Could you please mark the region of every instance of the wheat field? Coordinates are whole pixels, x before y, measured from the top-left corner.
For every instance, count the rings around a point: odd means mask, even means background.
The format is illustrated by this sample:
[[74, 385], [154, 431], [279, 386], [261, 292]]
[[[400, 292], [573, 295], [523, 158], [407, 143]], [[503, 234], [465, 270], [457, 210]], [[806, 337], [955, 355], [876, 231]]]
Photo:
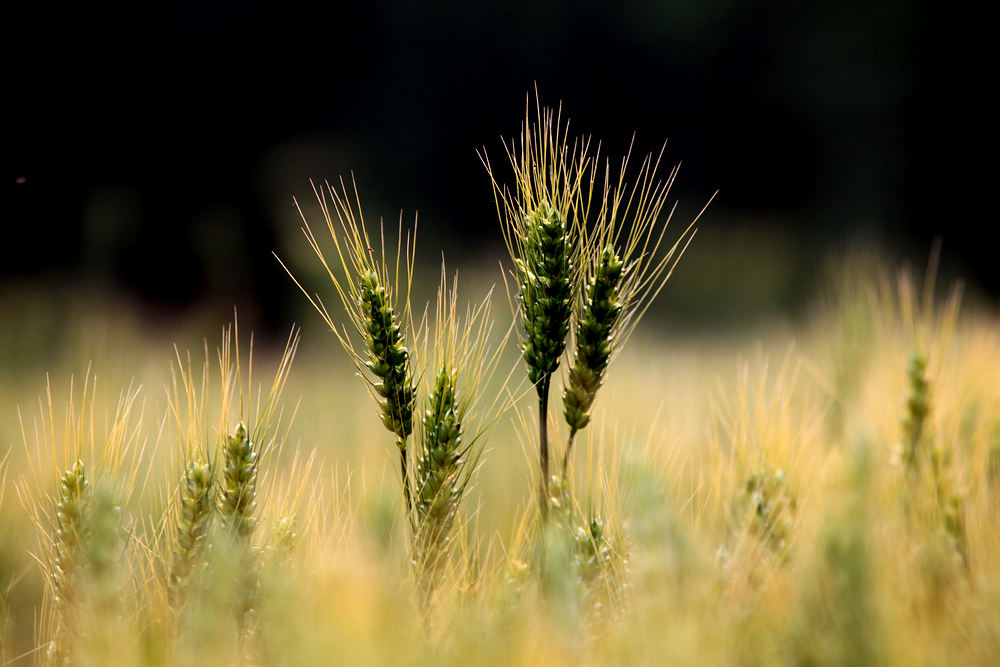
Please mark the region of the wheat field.
[[900, 270], [872, 253], [851, 253], [835, 261], [804, 314], [708, 332], [670, 325], [671, 313], [654, 306], [698, 232], [699, 217], [671, 224], [676, 167], [664, 174], [658, 155], [607, 161], [587, 139], [571, 139], [559, 112], [539, 106], [500, 155], [481, 152], [508, 256], [459, 274], [418, 254], [414, 227], [372, 224], [352, 178], [313, 186], [315, 202], [298, 202], [304, 241], [276, 258], [312, 308], [283, 337], [254, 337], [251, 317], [209, 311], [175, 320], [90, 293], [23, 290], [0, 294], [4, 317], [0, 345], [0, 664], [91, 665], [621, 664], [902, 665], [994, 665], [1000, 644], [1000, 321], [987, 306], [962, 305], [962, 285], [938, 285], [938, 252], [923, 272]]
[[[282, 346], [257, 343], [251, 366], [249, 333], [232, 331], [184, 349], [125, 309], [100, 315], [81, 307], [47, 378], [40, 367], [2, 375], [3, 485], [0, 548], [3, 664], [536, 664], [993, 664], [1000, 639], [1000, 529], [1000, 328], [995, 314], [960, 305], [960, 293], [926, 290], [908, 274], [853, 265], [841, 271], [810, 316], [795, 325], [706, 338], [662, 337], [650, 323], [612, 363], [590, 427], [581, 434], [569, 484], [582, 526], [547, 528], [538, 520], [531, 398], [523, 382], [506, 382], [510, 402], [491, 425], [456, 523], [454, 540], [429, 598], [411, 561], [392, 442], [347, 360], [317, 318], [303, 323], [302, 342], [290, 368], [280, 369]], [[260, 457], [253, 529], [243, 550], [229, 540], [218, 516], [203, 536], [200, 563], [188, 573], [185, 603], [172, 603], [169, 584], [185, 451], [201, 448], [208, 460], [239, 420], [259, 420], [272, 415]], [[72, 530], [65, 480], [79, 459], [89, 482], [86, 529]], [[518, 350], [509, 344], [499, 365], [519, 376]], [[268, 408], [274, 377], [288, 371], [283, 392]], [[601, 523], [601, 540], [586, 536], [591, 518]], [[58, 544], [68, 531], [82, 544]], [[509, 314], [497, 308], [498, 332]], [[505, 372], [491, 380], [501, 392]]]

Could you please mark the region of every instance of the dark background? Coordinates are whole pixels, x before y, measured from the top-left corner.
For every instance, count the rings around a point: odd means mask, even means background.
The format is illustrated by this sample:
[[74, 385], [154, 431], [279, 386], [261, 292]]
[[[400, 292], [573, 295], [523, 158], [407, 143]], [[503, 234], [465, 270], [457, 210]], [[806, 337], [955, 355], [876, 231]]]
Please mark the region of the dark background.
[[[422, 247], [432, 263], [440, 247], [451, 257], [502, 255], [490, 187], [475, 151], [484, 145], [501, 158], [500, 137], [517, 134], [527, 96], [537, 83], [543, 103], [562, 103], [574, 129], [602, 139], [604, 154], [619, 155], [635, 132], [639, 151], [655, 151], [668, 137], [667, 162], [684, 162], [675, 193], [688, 220], [717, 188], [720, 192], [690, 253], [691, 274], [720, 290], [698, 296], [704, 311], [724, 311], [725, 289], [759, 270], [774, 283], [760, 298], [792, 311], [803, 302], [822, 258], [860, 242], [922, 263], [935, 237], [943, 239], [946, 266], [993, 300], [1000, 291], [993, 244], [986, 241], [996, 218], [982, 203], [991, 187], [994, 110], [981, 101], [994, 80], [984, 18], [922, 2], [569, 2], [486, 3], [400, 2], [367, 3], [176, 3], [147, 5], [8, 3], [4, 10], [4, 166], [0, 290], [67, 283], [112, 292], [170, 313], [210, 301], [254, 307], [280, 329], [303, 302], [270, 253], [285, 250], [297, 227], [290, 197], [310, 198], [309, 181], [355, 171], [369, 217], [420, 214]], [[785, 264], [768, 273], [769, 260]]]

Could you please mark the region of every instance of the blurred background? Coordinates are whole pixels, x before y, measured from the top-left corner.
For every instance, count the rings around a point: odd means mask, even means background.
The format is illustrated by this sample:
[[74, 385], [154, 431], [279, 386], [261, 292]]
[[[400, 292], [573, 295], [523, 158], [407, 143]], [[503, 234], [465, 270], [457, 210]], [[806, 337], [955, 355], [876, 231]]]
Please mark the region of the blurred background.
[[992, 145], [992, 108], [977, 101], [986, 79], [986, 21], [914, 1], [804, 3], [718, 0], [697, 3], [580, 1], [504, 3], [396, 1], [370, 3], [174, 2], [150, 5], [16, 3], [4, 9], [5, 114], [0, 297], [2, 326], [36, 339], [74, 308], [133, 308], [154, 325], [208, 309], [224, 322], [236, 303], [261, 331], [279, 332], [302, 317], [307, 304], [272, 256], [274, 250], [307, 275], [313, 270], [291, 199], [311, 200], [310, 182], [355, 173], [368, 219], [420, 221], [418, 258], [434, 266], [444, 251], [450, 265], [499, 277], [498, 261], [504, 257], [489, 181], [475, 152], [482, 147], [501, 161], [501, 138], [515, 136], [536, 83], [544, 105], [561, 103], [574, 131], [600, 139], [604, 156], [619, 157], [634, 137], [639, 153], [656, 152], [667, 139], [666, 166], [684, 161], [673, 195], [678, 202], [676, 233], [719, 190], [679, 271], [653, 316], [671, 327], [726, 327], [803, 312], [821, 281], [826, 260], [862, 246], [892, 261], [926, 262], [934, 238], [942, 239], [945, 274], [963, 277], [980, 298], [996, 303], [1000, 280], [979, 204], [989, 176], [973, 161]]

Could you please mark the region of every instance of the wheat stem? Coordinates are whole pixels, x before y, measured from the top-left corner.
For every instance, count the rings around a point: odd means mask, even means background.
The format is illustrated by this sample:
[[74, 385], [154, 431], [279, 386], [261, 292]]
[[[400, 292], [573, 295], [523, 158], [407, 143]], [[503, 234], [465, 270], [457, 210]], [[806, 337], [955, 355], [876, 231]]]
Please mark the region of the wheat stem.
[[374, 390], [382, 398], [379, 402], [383, 425], [397, 437], [406, 516], [412, 525], [412, 496], [408, 471], [407, 450], [407, 440], [412, 431], [412, 414], [415, 401], [415, 390], [409, 363], [409, 351], [403, 344], [403, 335], [385, 288], [380, 283], [377, 275], [372, 271], [366, 271], [360, 278], [359, 306], [364, 322], [364, 332], [367, 354], [366, 367], [381, 381], [374, 385]]
[[549, 456], [547, 419], [548, 415], [548, 387], [550, 378], [546, 377], [544, 381], [544, 395], [539, 396], [539, 457], [541, 478], [540, 491], [540, 509], [543, 519], [547, 518], [548, 514], [550, 497], [549, 490]]

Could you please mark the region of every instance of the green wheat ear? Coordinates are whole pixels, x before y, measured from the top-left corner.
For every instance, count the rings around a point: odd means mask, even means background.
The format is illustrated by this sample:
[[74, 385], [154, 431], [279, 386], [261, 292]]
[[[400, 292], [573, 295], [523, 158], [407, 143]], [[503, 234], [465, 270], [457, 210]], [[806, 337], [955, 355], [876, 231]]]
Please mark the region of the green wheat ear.
[[629, 158], [622, 159], [617, 181], [613, 181], [610, 166], [606, 166], [603, 189], [596, 215], [580, 227], [581, 274], [584, 280], [576, 310], [573, 358], [563, 395], [564, 415], [569, 431], [563, 462], [563, 476], [567, 474], [570, 455], [576, 434], [590, 423], [593, 403], [602, 384], [610, 361], [627, 340], [655, 298], [663, 288], [694, 235], [700, 212], [671, 246], [664, 239], [673, 213], [665, 207], [678, 170], [676, 166], [663, 181], [658, 180], [659, 159], [650, 154], [643, 159], [633, 184], [626, 183]]
[[545, 513], [549, 495], [545, 487], [549, 476], [549, 460], [547, 418], [550, 381], [565, 348], [572, 312], [573, 290], [573, 265], [565, 221], [560, 213], [543, 202], [526, 217], [523, 256], [516, 261], [520, 281], [519, 301], [524, 331], [522, 353], [528, 368], [529, 380], [536, 386], [539, 402], [540, 426], [540, 463], [543, 480], [542, 506]]
[[[342, 270], [335, 272], [300, 207], [304, 233], [311, 247], [326, 270], [340, 299], [351, 325], [364, 341], [364, 351], [359, 350], [347, 328], [335, 322], [320, 297], [307, 292], [287, 268], [289, 274], [323, 318], [347, 353], [363, 379], [369, 392], [378, 403], [382, 424], [395, 435], [399, 456], [406, 518], [413, 524], [411, 493], [411, 474], [408, 468], [408, 438], [412, 431], [412, 417], [415, 401], [414, 383], [410, 355], [405, 345], [404, 327], [410, 324], [409, 301], [415, 242], [407, 235], [405, 252], [402, 243], [403, 231], [401, 223], [393, 268], [387, 263], [384, 236], [377, 252], [365, 226], [356, 184], [351, 195], [342, 178], [339, 191], [327, 183], [325, 188], [313, 188]], [[401, 266], [404, 262], [404, 283], [400, 284]]]
[[462, 433], [456, 393], [457, 374], [444, 365], [436, 376], [428, 407], [423, 418], [424, 435], [422, 452], [418, 462], [416, 507], [418, 523], [420, 527], [418, 553], [419, 565], [432, 570], [439, 564], [449, 537], [463, 488], [460, 472]]
[[572, 312], [573, 270], [566, 224], [559, 212], [543, 202], [526, 217], [525, 229], [524, 256], [516, 261], [520, 280], [519, 300], [525, 336], [522, 349], [531, 382], [535, 385], [540, 399], [547, 397], [552, 373], [556, 370], [565, 347]]
[[224, 449], [224, 485], [221, 496], [220, 509], [224, 525], [235, 535], [248, 539], [252, 533], [255, 526], [254, 511], [256, 507], [256, 494], [255, 485], [257, 469], [258, 454], [254, 445], [250, 440], [245, 425], [241, 421], [226, 441]]
[[55, 538], [53, 544], [54, 557], [52, 574], [56, 605], [62, 608], [64, 616], [68, 613], [67, 605], [71, 605], [75, 599], [74, 579], [82, 561], [87, 527], [87, 513], [90, 496], [90, 485], [82, 460], [77, 460], [60, 478], [59, 492], [55, 512]]
[[492, 341], [491, 290], [481, 302], [468, 304], [463, 315], [459, 310], [457, 273], [449, 290], [447, 273], [443, 262], [433, 319], [433, 336], [428, 313], [422, 320], [416, 338], [422, 345], [416, 354], [428, 359], [428, 368], [438, 369], [433, 376], [425, 378], [421, 416], [415, 439], [417, 457], [414, 506], [416, 522], [411, 559], [418, 577], [423, 605], [427, 605], [439, 582], [460, 520], [460, 508], [481, 456], [485, 435], [508, 404], [502, 385], [495, 393], [488, 390], [513, 327], [500, 340]]
[[505, 242], [514, 265], [514, 278], [518, 289], [517, 306], [522, 332], [522, 351], [529, 377], [538, 394], [539, 416], [540, 512], [547, 517], [549, 498], [548, 396], [552, 376], [565, 349], [578, 284], [579, 258], [582, 251], [581, 229], [586, 220], [593, 184], [592, 178], [585, 184], [590, 165], [589, 140], [578, 140], [569, 146], [566, 128], [554, 110], [537, 105], [535, 122], [526, 114], [519, 144], [504, 145], [515, 177], [513, 189], [498, 183], [485, 152], [481, 157], [493, 182], [495, 202]]
[[211, 521], [214, 491], [214, 472], [210, 463], [191, 460], [186, 464], [181, 483], [179, 507], [177, 513], [174, 544], [168, 578], [168, 593], [171, 604], [177, 607], [181, 602], [188, 577], [203, 552]]
[[53, 592], [55, 613], [52, 640], [48, 648], [49, 657], [55, 661], [65, 661], [69, 659], [67, 643], [71, 642], [74, 631], [74, 608], [79, 599], [79, 583], [81, 569], [86, 565], [86, 543], [89, 526], [89, 508], [91, 497], [91, 487], [83, 461], [78, 459], [60, 477], [56, 499], [51, 568], [49, 574]]
[[380, 380], [373, 388], [383, 398], [379, 403], [382, 421], [386, 428], [398, 437], [397, 446], [405, 450], [405, 442], [412, 431], [412, 416], [415, 399], [415, 393], [412, 376], [409, 371], [409, 352], [404, 345], [400, 325], [388, 300], [385, 288], [379, 284], [378, 276], [372, 271], [367, 271], [360, 278], [359, 307], [364, 319], [365, 337], [368, 358], [365, 365]]
[[902, 422], [904, 437], [902, 459], [908, 471], [916, 471], [920, 465], [921, 449], [920, 445], [923, 434], [925, 422], [930, 410], [929, 384], [926, 378], [927, 360], [921, 353], [914, 353], [910, 360], [907, 371], [910, 391], [906, 404], [907, 410]]
[[383, 425], [397, 437], [396, 445], [400, 456], [400, 466], [406, 514], [409, 518], [412, 507], [406, 440], [412, 431], [412, 416], [415, 399], [414, 385], [409, 366], [409, 353], [403, 342], [401, 328], [386, 292], [374, 271], [368, 270], [360, 276], [358, 306], [361, 317], [367, 354], [366, 366], [380, 381], [373, 385], [374, 391], [380, 396], [379, 405]]
[[622, 310], [619, 290], [624, 271], [624, 263], [615, 252], [613, 246], [607, 245], [602, 252], [593, 276], [584, 291], [584, 304], [576, 323], [576, 341], [574, 359], [563, 395], [564, 415], [570, 430], [569, 441], [564, 461], [564, 473], [575, 434], [590, 423], [590, 410], [598, 390], [602, 386], [605, 371], [611, 358], [614, 331]]

